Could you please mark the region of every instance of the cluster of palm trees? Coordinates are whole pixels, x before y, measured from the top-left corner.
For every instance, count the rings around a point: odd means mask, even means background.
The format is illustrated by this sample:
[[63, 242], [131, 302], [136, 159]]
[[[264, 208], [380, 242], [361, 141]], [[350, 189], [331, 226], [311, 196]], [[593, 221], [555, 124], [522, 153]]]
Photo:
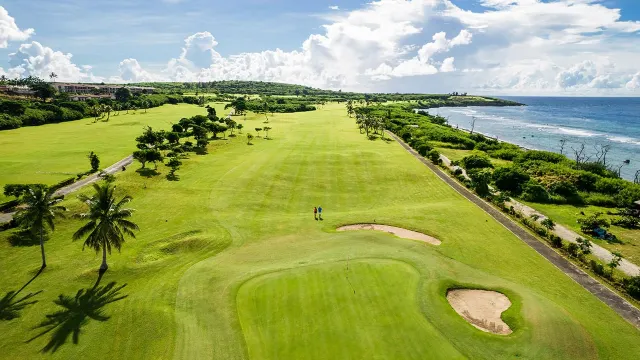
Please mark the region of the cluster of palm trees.
[[[97, 252], [102, 251], [102, 263], [99, 271], [103, 272], [108, 269], [107, 260], [107, 253], [111, 253], [112, 247], [120, 251], [126, 235], [135, 238], [134, 231], [140, 230], [138, 226], [129, 220], [134, 210], [126, 207], [132, 198], [128, 195], [118, 199], [115, 194], [115, 185], [110, 181], [104, 181], [93, 185], [94, 192], [92, 196], [82, 195], [78, 198], [88, 207], [88, 211], [75, 216], [89, 221], [74, 233], [73, 240], [84, 239], [83, 249], [89, 247]], [[21, 200], [23, 204], [22, 208], [16, 215], [15, 219], [23, 228], [27, 229], [33, 234], [39, 236], [42, 260], [42, 270], [47, 266], [44, 245], [44, 236], [48, 229], [55, 231], [55, 219], [63, 218], [67, 209], [59, 204], [63, 197], [55, 196], [55, 190], [41, 185], [30, 187]]]
[[384, 140], [384, 132], [386, 128], [386, 122], [383, 118], [372, 116], [368, 114], [364, 113], [356, 112], [356, 123], [360, 129], [360, 133], [365, 132], [368, 138], [371, 132], [375, 134], [380, 134]]
[[[116, 103], [112, 105], [102, 104], [95, 105], [91, 107], [91, 113], [95, 118], [94, 122], [104, 119], [105, 122], [109, 121], [111, 113], [113, 112], [115, 116], [119, 115], [121, 111], [125, 111], [128, 115], [130, 110], [134, 113], [139, 109], [135, 105], [131, 105], [127, 103], [122, 104], [120, 103]], [[149, 106], [149, 102], [145, 100], [141, 100], [141, 106], [144, 110], [144, 113], [146, 113]], [[106, 114], [107, 118], [105, 120], [104, 118]]]

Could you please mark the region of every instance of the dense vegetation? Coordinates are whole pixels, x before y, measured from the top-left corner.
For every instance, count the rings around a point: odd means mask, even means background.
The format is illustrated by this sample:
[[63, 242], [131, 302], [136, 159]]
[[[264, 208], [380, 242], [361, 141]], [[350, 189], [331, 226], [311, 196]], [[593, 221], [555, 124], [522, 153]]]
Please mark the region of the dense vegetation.
[[369, 112], [386, 119], [388, 129], [400, 136], [419, 152], [424, 153], [436, 147], [447, 147], [459, 149], [475, 150], [475, 154], [461, 160], [458, 165], [468, 170], [493, 168], [490, 158], [506, 160], [510, 161], [510, 165], [499, 167], [493, 171], [491, 181], [500, 190], [532, 202], [548, 202], [560, 204], [586, 204], [622, 208], [631, 207], [640, 197], [640, 185], [620, 178], [618, 170], [606, 162], [606, 156], [595, 157], [595, 161], [587, 162], [580, 159], [570, 159], [561, 154], [544, 151], [525, 150], [515, 145], [495, 140], [480, 134], [455, 129], [447, 125], [442, 117], [429, 115], [425, 112], [414, 113], [412, 104], [396, 104], [387, 106], [374, 106], [363, 109], [357, 109], [358, 112]]
[[222, 95], [237, 94], [248, 94], [266, 96], [291, 96], [312, 98], [312, 103], [337, 101], [344, 102], [348, 100], [361, 101], [366, 104], [393, 101], [418, 101], [418, 107], [466, 106], [477, 105], [505, 106], [522, 105], [515, 102], [494, 98], [469, 96], [455, 92], [450, 94], [419, 94], [411, 93], [407, 94], [395, 93], [358, 93], [318, 89], [300, 85], [254, 81], [213, 81], [211, 82], [189, 83], [139, 83], [135, 85], [156, 87], [157, 91], [176, 94], [191, 93], [214, 93]]
[[14, 129], [25, 126], [33, 126], [77, 120], [89, 117], [94, 117], [98, 118], [104, 115], [108, 116], [113, 112], [126, 111], [126, 112], [157, 107], [167, 104], [187, 103], [192, 104], [201, 104], [202, 99], [192, 96], [170, 95], [164, 94], [134, 95], [130, 94], [114, 100], [109, 98], [91, 99], [84, 101], [70, 101], [68, 94], [60, 94], [50, 101], [44, 101], [33, 99], [0, 99], [0, 130]]
[[[399, 136], [419, 153], [440, 165], [440, 156], [435, 147], [474, 150], [471, 154], [451, 164], [459, 166], [451, 173], [478, 194], [492, 201], [499, 207], [516, 218], [550, 243], [623, 291], [640, 300], [638, 288], [640, 277], [615, 276], [613, 271], [620, 263], [622, 256], [616, 252], [610, 263], [604, 264], [590, 256], [590, 240], [579, 238], [576, 243], [566, 243], [552, 232], [556, 224], [548, 217], [539, 223], [534, 219], [529, 219], [505, 204], [511, 196], [533, 202], [560, 204], [590, 204], [619, 209], [608, 212], [615, 218], [610, 222], [598, 213], [578, 219], [583, 233], [588, 236], [598, 236], [610, 241], [616, 241], [616, 237], [604, 231], [613, 223], [628, 229], [640, 229], [640, 210], [636, 209], [634, 202], [640, 199], [640, 184], [620, 179], [619, 170], [606, 163], [606, 152], [598, 148], [593, 162], [584, 161], [587, 157], [577, 151], [576, 158], [572, 160], [561, 154], [544, 151], [526, 150], [512, 144], [497, 141], [480, 134], [453, 129], [440, 117], [430, 115], [425, 111], [415, 112], [411, 104], [395, 104], [386, 106], [372, 106], [352, 109], [356, 116], [356, 123], [362, 128], [371, 122], [374, 133], [373, 138], [387, 129]], [[508, 160], [510, 164], [495, 168], [490, 158]], [[466, 169], [469, 179], [464, 176], [461, 169]], [[351, 114], [349, 104], [346, 111]], [[491, 191], [492, 185], [498, 192]]]

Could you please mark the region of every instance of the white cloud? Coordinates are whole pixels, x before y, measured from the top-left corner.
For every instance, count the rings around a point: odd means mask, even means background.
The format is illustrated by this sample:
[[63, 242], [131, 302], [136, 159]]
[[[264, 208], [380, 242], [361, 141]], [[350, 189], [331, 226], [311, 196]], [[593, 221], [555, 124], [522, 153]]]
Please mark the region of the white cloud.
[[[141, 66], [136, 59], [130, 59], [132, 58], [121, 61], [119, 65], [119, 70], [120, 74], [119, 78], [127, 82], [147, 82], [159, 80], [157, 77], [144, 70]], [[110, 79], [110, 81], [119, 82], [117, 78], [115, 79]]]
[[442, 63], [440, 68], [440, 72], [451, 72], [456, 71], [456, 69], [454, 63], [454, 57], [451, 57], [444, 59]]
[[[403, 90], [404, 78], [439, 74], [437, 82], [420, 82], [421, 88], [412, 88], [405, 91], [475, 91], [491, 93], [536, 94], [553, 94], [608, 93], [635, 94], [640, 87], [640, 74], [638, 70], [640, 39], [640, 21], [620, 21], [620, 10], [607, 7], [607, 3], [596, 0], [477, 0], [482, 5], [489, 8], [474, 11], [461, 9], [450, 0], [373, 0], [359, 9], [350, 11], [335, 11], [325, 17], [326, 23], [318, 33], [310, 34], [297, 50], [289, 51], [277, 49], [223, 56], [216, 51], [218, 43], [214, 35], [206, 31], [196, 33], [186, 38], [182, 49], [162, 67], [145, 68], [135, 59], [125, 59], [118, 65], [119, 74], [108, 81], [200, 81], [230, 79], [290, 82], [325, 88], [372, 91]], [[11, 59], [11, 66], [0, 72], [23, 76], [45, 75], [52, 70], [69, 80], [94, 78], [89, 69], [73, 64], [71, 55], [57, 52], [35, 42], [21, 46]], [[11, 28], [13, 36], [0, 30], [0, 48], [4, 41], [24, 41], [34, 30], [19, 30], [14, 21], [0, 7], [0, 29]], [[442, 29], [445, 23], [450, 39]], [[329, 9], [340, 10], [336, 4]]]
[[13, 67], [9, 69], [9, 73], [16, 74], [23, 76], [35, 76], [46, 79], [52, 71], [58, 75], [58, 81], [65, 81], [86, 82], [101, 81], [101, 79], [94, 76], [91, 72], [91, 66], [78, 66], [71, 61], [72, 55], [63, 53], [42, 45], [38, 42], [34, 41], [33, 42], [20, 45], [16, 52], [9, 54], [9, 62]]
[[34, 29], [29, 29], [21, 30], [17, 25], [14, 18], [10, 16], [4, 7], [0, 6], [0, 48], [7, 48], [9, 41], [23, 41], [27, 40], [30, 36], [34, 34]]
[[333, 10], [339, 10], [339, 6], [335, 5], [333, 5], [328, 7], [330, 8], [328, 9]]
[[625, 84], [626, 88], [631, 90], [636, 89], [640, 89], [640, 72], [639, 72], [635, 74], [630, 81]]
[[[416, 56], [410, 59], [402, 61], [394, 67], [384, 63], [373, 69], [367, 69], [364, 74], [371, 76], [373, 80], [387, 80], [393, 77], [424, 76], [434, 74], [439, 71], [434, 65], [432, 59], [433, 55], [440, 53], [447, 52], [457, 45], [466, 45], [471, 43], [472, 35], [469, 31], [463, 29], [457, 36], [452, 39], [446, 39], [446, 32], [439, 32], [433, 35], [432, 42], [426, 44], [419, 49]], [[454, 58], [450, 57], [444, 60], [440, 68], [440, 72], [452, 72], [456, 69], [453, 64]]]

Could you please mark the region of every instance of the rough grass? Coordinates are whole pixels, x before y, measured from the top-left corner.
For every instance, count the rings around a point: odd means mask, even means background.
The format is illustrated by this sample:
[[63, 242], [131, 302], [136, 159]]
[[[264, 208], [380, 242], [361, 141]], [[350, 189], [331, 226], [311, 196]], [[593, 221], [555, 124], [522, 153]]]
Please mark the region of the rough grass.
[[103, 169], [131, 154], [135, 149], [135, 137], [141, 134], [145, 126], [150, 126], [156, 129], [170, 129], [172, 123], [177, 123], [181, 118], [207, 113], [204, 108], [186, 104], [168, 105], [157, 108], [148, 109], [146, 114], [141, 109], [135, 113], [122, 111], [117, 117], [112, 114], [108, 122], [100, 121], [94, 123], [94, 118], [36, 127], [25, 127], [14, 130], [0, 131], [0, 202], [6, 200], [1, 190], [6, 183], [36, 183], [53, 184], [87, 171], [90, 167], [87, 155], [92, 151], [99, 155]]
[[[640, 332], [440, 180], [396, 143], [366, 140], [341, 106], [329, 105], [316, 112], [270, 116], [271, 140], [257, 138], [247, 147], [245, 136], [212, 142], [207, 156], [190, 155], [179, 172], [181, 181], [165, 181], [168, 169], [160, 165], [161, 176], [144, 178], [132, 169], [118, 176], [118, 192], [133, 195], [134, 220], [142, 229], [137, 238], [126, 241], [121, 254], [114, 252], [109, 258], [110, 268], [94, 291], [100, 257], [70, 238], [81, 222], [75, 219], [62, 220], [46, 245], [49, 267], [34, 279], [40, 260], [38, 247], [11, 247], [7, 239], [11, 232], [0, 233], [0, 295], [23, 288], [17, 297], [33, 293], [29, 301], [39, 301], [20, 310], [18, 319], [0, 322], [0, 355], [13, 359], [33, 358], [54, 339], [60, 347], [46, 358], [98, 358], [201, 359], [276, 358], [280, 359], [347, 358], [472, 358], [477, 359], [526, 358], [633, 359], [640, 353]], [[495, 289], [508, 295], [515, 304], [502, 316], [515, 332], [509, 336], [490, 335], [472, 327], [448, 305], [445, 289], [456, 286]], [[373, 221], [432, 234], [444, 242], [437, 247], [376, 232], [336, 232], [339, 225]], [[64, 326], [25, 344], [40, 331], [33, 328], [63, 308], [53, 302], [63, 295], [72, 299], [84, 288], [83, 302], [64, 318]], [[249, 115], [244, 128], [264, 127], [263, 116]], [[313, 221], [312, 207], [323, 205], [324, 221]], [[82, 207], [72, 196], [65, 203], [74, 213]], [[98, 309], [102, 320], [85, 316]], [[103, 290], [112, 283], [113, 299]], [[137, 261], [151, 253], [154, 261]], [[75, 345], [72, 333], [79, 330]]]

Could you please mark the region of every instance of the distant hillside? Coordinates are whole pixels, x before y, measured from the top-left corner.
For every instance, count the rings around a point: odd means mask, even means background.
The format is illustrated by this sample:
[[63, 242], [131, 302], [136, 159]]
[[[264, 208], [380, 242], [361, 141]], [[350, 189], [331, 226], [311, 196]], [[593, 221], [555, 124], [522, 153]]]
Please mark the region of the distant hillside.
[[472, 96], [465, 93], [439, 94], [424, 94], [410, 93], [406, 94], [396, 93], [360, 93], [325, 90], [300, 85], [257, 81], [218, 81], [195, 83], [191, 82], [185, 83], [139, 83], [131, 85], [150, 86], [162, 92], [173, 93], [211, 93], [245, 95], [290, 96], [300, 96], [313, 97], [319, 100], [328, 101], [345, 101], [349, 100], [373, 102], [400, 101], [418, 101], [418, 107], [467, 106], [517, 106], [522, 104], [506, 100], [488, 97]]

